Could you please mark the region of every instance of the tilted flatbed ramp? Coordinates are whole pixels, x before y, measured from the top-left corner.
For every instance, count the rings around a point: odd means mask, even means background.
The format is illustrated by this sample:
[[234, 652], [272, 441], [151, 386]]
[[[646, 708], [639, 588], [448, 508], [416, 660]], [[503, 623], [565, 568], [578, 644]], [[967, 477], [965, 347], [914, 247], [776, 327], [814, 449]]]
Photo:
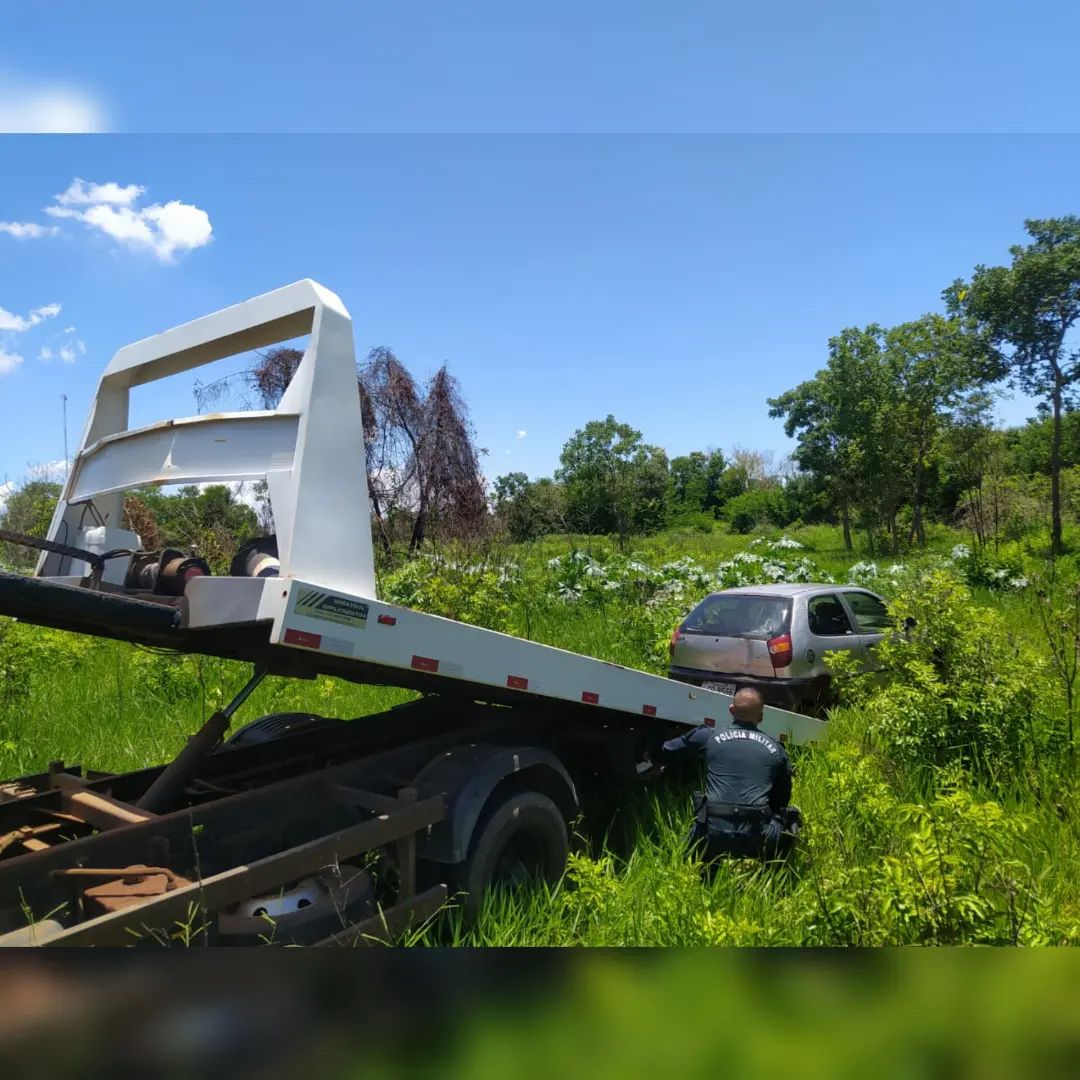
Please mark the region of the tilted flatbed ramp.
[[[370, 599], [359, 599], [314, 585], [271, 579], [280, 613], [276, 619], [194, 628], [184, 626], [185, 602], [172, 606], [0, 572], [0, 612], [35, 624], [141, 644], [250, 662], [273, 673], [305, 678], [327, 675], [365, 684], [394, 686], [426, 693], [440, 693], [507, 705], [546, 700], [603, 712], [664, 720], [688, 725], [724, 723], [730, 697], [577, 654]], [[821, 720], [768, 707], [762, 729], [793, 743], [818, 740], [822, 727]], [[336, 617], [322, 614], [328, 604]], [[188, 585], [197, 595], [200, 581]]]

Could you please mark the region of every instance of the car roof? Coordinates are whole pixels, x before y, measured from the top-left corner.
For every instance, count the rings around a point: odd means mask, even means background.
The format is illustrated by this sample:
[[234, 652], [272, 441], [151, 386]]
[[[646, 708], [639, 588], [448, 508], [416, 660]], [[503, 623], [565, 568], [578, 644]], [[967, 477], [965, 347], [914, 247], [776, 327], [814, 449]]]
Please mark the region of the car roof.
[[728, 594], [757, 595], [792, 597], [822, 591], [833, 591], [837, 589], [867, 591], [860, 586], [829, 583], [803, 583], [795, 584], [771, 583], [760, 585], [740, 586], [727, 589], [717, 590], [712, 595], [720, 593]]

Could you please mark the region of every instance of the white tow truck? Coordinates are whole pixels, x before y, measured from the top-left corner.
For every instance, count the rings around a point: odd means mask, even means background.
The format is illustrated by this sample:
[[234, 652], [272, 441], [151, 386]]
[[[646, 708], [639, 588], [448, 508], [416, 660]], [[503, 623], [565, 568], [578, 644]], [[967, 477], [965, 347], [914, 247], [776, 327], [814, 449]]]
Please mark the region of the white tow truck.
[[[212, 715], [171, 763], [120, 775], [54, 763], [43, 773], [0, 784], [0, 944], [115, 944], [166, 937], [197, 906], [204, 916], [201, 933], [214, 944], [266, 941], [269, 923], [276, 941], [337, 944], [392, 938], [460, 893], [472, 906], [492, 883], [534, 872], [555, 880], [563, 870], [581, 785], [643, 774], [657, 741], [691, 725], [724, 723], [730, 698], [646, 673], [384, 602], [377, 595], [352, 321], [337, 295], [305, 279], [121, 349], [106, 368], [46, 539], [12, 538], [42, 550], [34, 577], [0, 573], [0, 612], [33, 623], [167, 649], [236, 659], [253, 664], [253, 676], [227, 707]], [[259, 480], [267, 482], [277, 534], [244, 544], [227, 576], [214, 576], [203, 561], [175, 550], [149, 552], [121, 523], [125, 491], [143, 486]], [[275, 410], [201, 415], [128, 429], [131, 389], [228, 357], [307, 335], [308, 348]], [[297, 714], [262, 716], [227, 737], [233, 714], [266, 674], [303, 678], [326, 676], [417, 690], [417, 701], [351, 722]], [[791, 744], [817, 741], [825, 725], [809, 717], [769, 707], [762, 729]]]

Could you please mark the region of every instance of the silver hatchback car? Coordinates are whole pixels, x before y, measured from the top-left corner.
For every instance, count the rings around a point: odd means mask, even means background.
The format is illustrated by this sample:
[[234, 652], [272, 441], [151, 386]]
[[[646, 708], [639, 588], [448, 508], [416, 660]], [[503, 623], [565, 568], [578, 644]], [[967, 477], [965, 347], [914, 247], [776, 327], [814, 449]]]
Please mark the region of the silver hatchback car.
[[776, 584], [733, 588], [710, 594], [689, 614], [671, 636], [669, 678], [729, 694], [748, 686], [760, 690], [766, 703], [796, 711], [817, 712], [831, 701], [830, 674], [823, 657], [829, 651], [852, 651], [869, 663], [869, 650], [893, 625], [884, 601], [874, 593], [857, 587], [820, 584], [790, 585]]

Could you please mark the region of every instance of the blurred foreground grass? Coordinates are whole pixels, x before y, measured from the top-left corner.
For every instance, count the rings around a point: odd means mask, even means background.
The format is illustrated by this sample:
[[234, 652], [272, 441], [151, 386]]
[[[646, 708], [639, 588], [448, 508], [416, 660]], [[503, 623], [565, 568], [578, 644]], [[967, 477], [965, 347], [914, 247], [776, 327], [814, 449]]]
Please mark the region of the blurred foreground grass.
[[1080, 1048], [1080, 974], [1068, 951], [673, 951], [669, 952], [429, 951], [282, 954], [258, 950], [238, 959], [204, 952], [124, 958], [97, 956], [8, 961], [3, 973], [9, 1003], [0, 1022], [0, 1060], [21, 1077], [114, 1077], [119, 1074], [210, 1078], [321, 1076], [549, 1080], [729, 1076], [747, 1080], [788, 1075], [833, 1080], [944, 1078], [995, 1080], [1030, 1075], [1049, 1078], [1074, 1076]]

